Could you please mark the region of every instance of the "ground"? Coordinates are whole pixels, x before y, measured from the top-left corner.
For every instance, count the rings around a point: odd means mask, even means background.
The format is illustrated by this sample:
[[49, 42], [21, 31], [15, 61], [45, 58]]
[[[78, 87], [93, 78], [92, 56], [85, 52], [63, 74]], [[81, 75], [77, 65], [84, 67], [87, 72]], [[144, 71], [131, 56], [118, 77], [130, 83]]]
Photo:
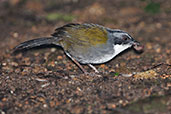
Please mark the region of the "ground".
[[[146, 113], [150, 114], [154, 113], [159, 114], [169, 114], [171, 111], [171, 39], [170, 29], [171, 31], [171, 5], [171, 1], [156, 0], [154, 3], [147, 0], [127, 0], [129, 1], [119, 0], [114, 1], [112, 0], [93, 0], [95, 1], [87, 0], [86, 3], [82, 0], [66, 0], [55, 2], [51, 0], [47, 1], [21, 0], [2, 0], [0, 6], [0, 50], [1, 54], [0, 59], [0, 111], [2, 114], [7, 113], [48, 113], [71, 113], [75, 114], [84, 113], [107, 113], [130, 114], [135, 113], [142, 114]], [[135, 39], [143, 44], [145, 48], [143, 53], [138, 53], [131, 49], [124, 52], [109, 62], [107, 63], [95, 66], [100, 72], [100, 74], [90, 75], [83, 74], [77, 66], [66, 56], [61, 48], [53, 46], [35, 48], [17, 53], [13, 53], [13, 48], [20, 43], [24, 41], [44, 36], [50, 36], [53, 32], [55, 28], [71, 22], [76, 23], [96, 23], [111, 28], [118, 28], [126, 31], [132, 35]], [[119, 76], [118, 73], [131, 74], [135, 74], [131, 77], [127, 77]], [[92, 74], [94, 71], [84, 64], [83, 67]]]

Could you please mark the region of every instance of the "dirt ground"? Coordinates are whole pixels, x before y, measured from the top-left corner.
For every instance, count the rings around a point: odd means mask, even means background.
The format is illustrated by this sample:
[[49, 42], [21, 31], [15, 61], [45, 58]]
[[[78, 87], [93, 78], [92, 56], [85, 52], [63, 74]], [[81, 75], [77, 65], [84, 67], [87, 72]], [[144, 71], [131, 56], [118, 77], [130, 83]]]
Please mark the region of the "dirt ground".
[[[158, 0], [154, 3], [147, 0], [85, 0], [60, 0], [55, 2], [52, 0], [47, 1], [45, 0], [40, 1], [38, 0], [0, 0], [0, 50], [1, 54], [0, 59], [0, 114], [13, 113], [19, 114], [28, 113], [39, 113], [43, 114], [50, 113], [62, 113], [66, 114], [71, 113], [75, 114], [86, 113], [97, 113], [108, 114], [112, 113], [121, 114], [170, 114], [171, 110], [171, 25], [171, 1]], [[40, 47], [20, 52], [16, 54], [12, 53], [12, 49], [21, 42], [39, 37], [48, 36], [54, 32], [55, 28], [71, 22], [76, 23], [96, 23], [111, 28], [116, 28], [124, 30], [131, 34], [135, 39], [143, 44], [145, 48], [143, 53], [137, 53], [132, 49], [127, 50], [109, 62], [107, 63], [95, 66], [101, 73], [93, 76], [83, 74], [77, 66], [66, 56], [61, 48], [52, 46], [44, 47]], [[120, 73], [130, 74], [135, 73], [132, 77], [124, 77], [117, 75]], [[85, 65], [82, 66], [89, 72], [93, 73], [92, 69]]]

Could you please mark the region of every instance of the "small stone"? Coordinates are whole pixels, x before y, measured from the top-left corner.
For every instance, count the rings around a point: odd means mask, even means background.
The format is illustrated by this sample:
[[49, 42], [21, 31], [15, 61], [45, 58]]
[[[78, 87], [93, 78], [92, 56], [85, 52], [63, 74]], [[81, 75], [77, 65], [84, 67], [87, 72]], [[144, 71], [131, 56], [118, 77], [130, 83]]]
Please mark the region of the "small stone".
[[37, 30], [36, 26], [32, 26], [31, 30], [34, 32], [38, 31]]
[[116, 105], [114, 104], [108, 104], [108, 108], [111, 109], [117, 108], [116, 107]]
[[22, 57], [22, 53], [20, 53], [16, 55], [17, 60], [18, 59]]
[[119, 66], [119, 64], [114, 65], [118, 68]]
[[53, 67], [55, 66], [55, 62], [53, 60], [49, 65]]
[[171, 83], [167, 83], [167, 87], [171, 87]]
[[138, 26], [139, 28], [143, 28], [145, 25], [146, 24], [142, 21], [143, 22], [140, 22]]
[[51, 48], [51, 52], [55, 52], [56, 50], [56, 48]]
[[50, 102], [50, 107], [53, 107], [57, 104], [55, 102], [51, 101]]
[[126, 66], [126, 63], [122, 62], [120, 64], [121, 68], [122, 67]]
[[3, 66], [6, 66], [8, 64], [6, 63], [2, 63]]
[[152, 49], [152, 44], [151, 43], [147, 43], [146, 45], [147, 49]]
[[7, 98], [3, 98], [2, 100], [3, 102], [7, 101]]
[[100, 66], [101, 68], [105, 68], [105, 64], [101, 64]]
[[57, 56], [57, 60], [58, 59], [60, 60], [64, 58], [61, 56]]
[[123, 102], [123, 100], [119, 100], [119, 103], [122, 104]]
[[27, 105], [30, 103], [27, 101], [24, 103]]
[[81, 88], [77, 87], [78, 92], [79, 91], [82, 91]]
[[167, 54], [170, 54], [171, 52], [168, 48], [166, 51]]
[[13, 37], [16, 38], [20, 35], [16, 32], [14, 34], [13, 32]]
[[13, 94], [15, 92], [11, 90], [10, 93]]
[[77, 77], [75, 75], [70, 75], [69, 77], [73, 78]]
[[45, 103], [45, 99], [40, 97], [39, 100], [40, 101], [44, 103]]
[[162, 26], [162, 24], [161, 23], [157, 23], [156, 26], [157, 28], [161, 28]]
[[20, 107], [24, 106], [23, 105], [19, 103], [18, 106]]
[[11, 62], [11, 65], [17, 67], [18, 65], [19, 64], [15, 62]]
[[161, 48], [157, 48], [156, 51], [158, 53], [162, 52], [161, 51]]
[[38, 56], [40, 54], [37, 52], [33, 54], [36, 56]]
[[171, 64], [171, 60], [166, 60], [167, 65], [168, 64]]
[[68, 67], [67, 65], [67, 69], [70, 70], [73, 68], [69, 66]]
[[47, 104], [44, 104], [43, 107], [46, 108], [47, 108]]

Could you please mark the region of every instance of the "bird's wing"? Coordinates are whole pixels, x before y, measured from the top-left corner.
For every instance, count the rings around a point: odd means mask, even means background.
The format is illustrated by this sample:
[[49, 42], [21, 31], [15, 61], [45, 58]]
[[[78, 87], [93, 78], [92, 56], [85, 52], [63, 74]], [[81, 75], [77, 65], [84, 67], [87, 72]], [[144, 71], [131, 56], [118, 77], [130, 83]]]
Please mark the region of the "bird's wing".
[[65, 50], [73, 49], [74, 50], [82, 51], [86, 51], [90, 48], [93, 47], [97, 47], [95, 46], [106, 44], [107, 40], [108, 40], [107, 31], [104, 27], [99, 25], [93, 24], [69, 24], [62, 27], [56, 29], [56, 31], [52, 36], [62, 37], [62, 38], [61, 42]]

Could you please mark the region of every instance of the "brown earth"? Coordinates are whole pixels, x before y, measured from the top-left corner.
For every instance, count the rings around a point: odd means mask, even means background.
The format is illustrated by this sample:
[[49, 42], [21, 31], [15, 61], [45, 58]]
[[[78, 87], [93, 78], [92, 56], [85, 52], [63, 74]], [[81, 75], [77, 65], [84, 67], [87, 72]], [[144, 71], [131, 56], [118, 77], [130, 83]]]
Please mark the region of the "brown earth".
[[[88, 0], [86, 2], [82, 0], [66, 0], [55, 2], [53, 0], [45, 1], [37, 1], [31, 0], [23, 2], [20, 0], [12, 0], [8, 1], [4, 0], [0, 2], [0, 50], [1, 54], [0, 59], [0, 114], [11, 113], [71, 113], [75, 114], [84, 113], [102, 113], [106, 114], [113, 113], [130, 114], [135, 113], [142, 114], [146, 113], [151, 114], [169, 114], [171, 111], [171, 33], [170, 35], [171, 27], [171, 5], [170, 7], [171, 1], [164, 2], [160, 0], [155, 1], [160, 4], [160, 11], [154, 14], [143, 11], [148, 4], [148, 0], [136, 1], [138, 0], [130, 0], [126, 1], [122, 0], [98, 0], [94, 1]], [[71, 22], [86, 23], [97, 23], [112, 28], [118, 28], [129, 32], [135, 39], [144, 44], [145, 48], [144, 52], [140, 54], [131, 49], [128, 50], [121, 54], [111, 61], [105, 64], [95, 66], [101, 73], [93, 76], [83, 74], [80, 70], [64, 53], [61, 48], [49, 46], [47, 47], [40, 47], [28, 50], [15, 54], [12, 53], [12, 49], [18, 44], [24, 41], [44, 36], [48, 36], [53, 32], [55, 28]], [[123, 73], [128, 74], [137, 73], [131, 77], [126, 77], [118, 76], [118, 73]], [[49, 16], [56, 17], [50, 13], [59, 13], [59, 16], [52, 20]], [[94, 73], [89, 67], [84, 65], [84, 68], [91, 73]]]

